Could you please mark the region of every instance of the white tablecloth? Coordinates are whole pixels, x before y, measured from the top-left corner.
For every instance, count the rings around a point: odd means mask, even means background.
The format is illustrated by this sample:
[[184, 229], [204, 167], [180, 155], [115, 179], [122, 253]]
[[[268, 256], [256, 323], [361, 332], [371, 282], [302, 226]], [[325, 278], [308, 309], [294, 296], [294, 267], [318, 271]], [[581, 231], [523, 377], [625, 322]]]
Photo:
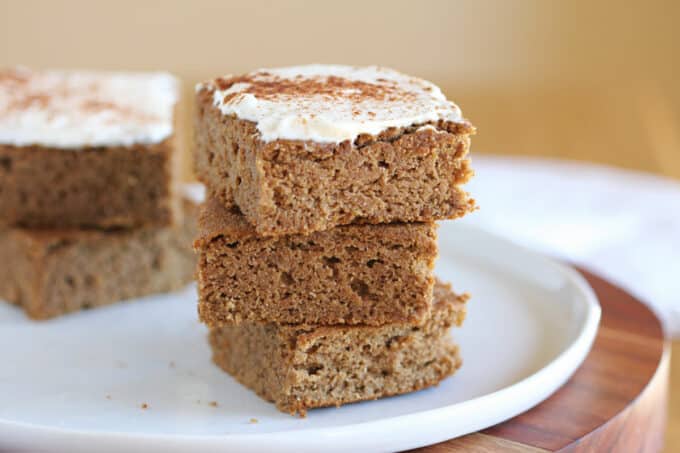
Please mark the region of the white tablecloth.
[[534, 249], [581, 264], [631, 292], [652, 306], [664, 321], [669, 334], [680, 339], [680, 183], [658, 177], [606, 167], [543, 159], [481, 157], [477, 154], [472, 161], [477, 175], [468, 187], [481, 209], [461, 221], [474, 224]]

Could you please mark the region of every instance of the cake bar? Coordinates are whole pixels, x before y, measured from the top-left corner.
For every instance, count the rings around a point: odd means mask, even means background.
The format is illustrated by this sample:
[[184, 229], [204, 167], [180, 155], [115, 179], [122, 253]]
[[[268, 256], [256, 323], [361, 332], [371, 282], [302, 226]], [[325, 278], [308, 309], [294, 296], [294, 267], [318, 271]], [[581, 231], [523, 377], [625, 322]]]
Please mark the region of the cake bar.
[[186, 211], [182, 225], [107, 231], [71, 229], [34, 229], [12, 228], [0, 230], [0, 262], [9, 263], [0, 274], [0, 298], [23, 308], [31, 319], [47, 319], [82, 309], [98, 307], [122, 300], [179, 289], [193, 280], [196, 262], [191, 243], [196, 234], [196, 204], [185, 199], [182, 206]]
[[426, 322], [420, 327], [406, 325], [309, 327], [248, 323], [211, 329], [209, 336], [215, 363], [263, 398], [274, 403], [282, 411], [304, 416], [308, 409], [327, 406], [335, 406], [410, 392], [435, 385], [458, 369], [461, 363], [458, 347], [451, 342], [449, 328], [454, 325], [460, 326], [465, 316], [465, 303], [468, 297], [452, 294], [450, 286], [438, 282], [434, 291], [434, 307]]
[[0, 70], [0, 225], [55, 228], [90, 227], [103, 228], [171, 225], [180, 212], [178, 199], [175, 195], [174, 180], [178, 171], [178, 141], [174, 125], [174, 112], [179, 93], [178, 83], [172, 76], [162, 73], [106, 73], [75, 71], [34, 71], [22, 68]]
[[461, 187], [473, 175], [467, 155], [474, 128], [462, 115], [458, 107], [446, 99], [438, 87], [428, 82], [384, 68], [312, 65], [259, 71], [242, 76], [218, 78], [197, 86], [195, 166], [197, 176], [226, 206], [237, 205], [259, 235], [269, 236], [327, 230], [335, 226], [356, 223], [425, 222], [459, 217], [476, 208], [474, 202]]
[[245, 322], [268, 322], [286, 324], [354, 324], [381, 325], [391, 323], [420, 324], [426, 316], [431, 306], [434, 281], [433, 268], [437, 254], [436, 237], [436, 224], [432, 222], [373, 225], [347, 225], [306, 235], [289, 235], [273, 237], [258, 236], [255, 230], [235, 208], [227, 208], [213, 197], [201, 207], [198, 237], [194, 244], [199, 256], [198, 272], [199, 314], [201, 320], [209, 326]]

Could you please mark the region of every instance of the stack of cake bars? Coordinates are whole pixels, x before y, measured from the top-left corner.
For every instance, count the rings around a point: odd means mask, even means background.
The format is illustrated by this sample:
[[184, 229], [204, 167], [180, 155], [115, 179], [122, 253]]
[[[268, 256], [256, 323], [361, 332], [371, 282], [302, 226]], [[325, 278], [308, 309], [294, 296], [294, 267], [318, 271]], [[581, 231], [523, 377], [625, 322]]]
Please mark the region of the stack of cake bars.
[[146, 74], [40, 71], [16, 68], [0, 71], [0, 298], [22, 307], [32, 319], [46, 319], [77, 310], [179, 288], [193, 279], [196, 261], [190, 245], [196, 233], [195, 219], [197, 207], [190, 200], [183, 200], [176, 189], [178, 143], [173, 122], [178, 93], [177, 81], [168, 74]]
[[193, 245], [199, 254], [198, 280], [200, 320], [210, 327], [209, 339], [216, 364], [283, 411], [304, 416], [307, 409], [342, 404], [415, 391], [438, 383], [462, 365], [458, 349], [448, 331], [464, 321], [467, 296], [458, 295], [432, 275], [438, 249], [435, 220], [457, 218], [474, 209], [474, 203], [460, 187], [472, 176], [467, 156], [473, 127], [460, 115], [460, 110], [431, 83], [387, 69], [318, 65], [258, 71], [240, 77], [223, 77], [197, 86], [195, 171], [209, 192], [199, 215], [199, 235]]

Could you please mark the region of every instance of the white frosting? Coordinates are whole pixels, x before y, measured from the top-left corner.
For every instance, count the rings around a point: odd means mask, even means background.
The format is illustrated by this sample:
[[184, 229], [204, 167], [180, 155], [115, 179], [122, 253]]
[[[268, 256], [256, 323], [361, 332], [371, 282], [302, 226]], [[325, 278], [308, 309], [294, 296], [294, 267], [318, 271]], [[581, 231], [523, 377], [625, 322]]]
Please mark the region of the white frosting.
[[179, 84], [174, 77], [166, 73], [116, 73], [73, 71], [33, 71], [22, 68], [0, 71], [0, 143], [18, 146], [37, 145], [68, 149], [78, 149], [90, 146], [123, 146], [158, 143], [173, 133], [173, 109], [179, 97]]
[[337, 143], [346, 140], [353, 140], [361, 134], [376, 135], [392, 127], [404, 127], [442, 120], [456, 122], [464, 122], [460, 109], [446, 98], [438, 87], [427, 81], [406, 75], [390, 69], [377, 67], [355, 67], [335, 65], [308, 65], [288, 68], [258, 70], [243, 77], [231, 78], [225, 77], [197, 86], [198, 90], [209, 89], [214, 90], [214, 104], [224, 114], [255, 122], [263, 141], [282, 139]]

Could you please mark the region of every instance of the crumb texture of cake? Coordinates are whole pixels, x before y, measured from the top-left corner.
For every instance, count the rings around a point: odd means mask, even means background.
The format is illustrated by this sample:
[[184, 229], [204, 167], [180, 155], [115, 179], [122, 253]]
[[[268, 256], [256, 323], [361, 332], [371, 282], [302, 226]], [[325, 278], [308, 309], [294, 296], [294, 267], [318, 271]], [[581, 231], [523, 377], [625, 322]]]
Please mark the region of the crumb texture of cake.
[[50, 229], [34, 230], [15, 228], [0, 230], [0, 261], [13, 264], [6, 267], [0, 277], [0, 298], [21, 306], [32, 319], [48, 319], [74, 311], [106, 305], [119, 301], [178, 289], [193, 280], [196, 260], [190, 244], [196, 234], [196, 205], [185, 200], [182, 208], [187, 211], [182, 225], [157, 228], [153, 227], [107, 231], [72, 229]]
[[376, 327], [364, 326], [301, 327], [270, 324], [242, 324], [211, 329], [209, 336], [215, 363], [263, 398], [276, 404], [281, 411], [305, 416], [307, 409], [339, 405], [411, 392], [435, 385], [458, 369], [461, 363], [458, 347], [450, 341], [449, 331], [451, 327], [461, 325], [465, 316], [466, 296], [458, 296], [452, 293], [449, 286], [438, 282], [434, 292], [434, 308], [423, 326], [394, 325]]
[[431, 308], [434, 281], [433, 268], [437, 253], [436, 223], [425, 223], [370, 225], [348, 225], [306, 235], [291, 235], [272, 237], [257, 236], [254, 229], [237, 210], [226, 208], [212, 197], [201, 208], [198, 238], [194, 244], [199, 256], [198, 274], [199, 316], [209, 326], [246, 322], [262, 322], [316, 325], [351, 324], [380, 325], [392, 323], [421, 324]]
[[166, 74], [146, 74], [37, 71], [15, 69], [0, 71], [0, 225], [36, 228], [127, 228], [143, 226], [165, 226], [181, 221], [175, 182], [179, 173], [179, 131], [173, 126], [175, 105], [179, 95], [176, 79]]
[[108, 148], [95, 148], [69, 153], [41, 147], [27, 147], [19, 148], [0, 144], [0, 225], [45, 228], [61, 227], [110, 228], [144, 226], [148, 225], [165, 226], [179, 220], [181, 213], [174, 183], [176, 173], [175, 140], [171, 138], [158, 144]]
[[195, 166], [197, 175], [226, 206], [236, 204], [260, 235], [279, 235], [327, 230], [335, 226], [359, 222], [368, 223], [416, 222], [458, 218], [475, 209], [474, 202], [461, 186], [473, 176], [468, 156], [471, 136], [476, 131], [453, 103], [447, 101], [439, 89], [428, 82], [382, 68], [350, 68], [339, 66], [314, 66], [261, 71], [240, 77], [222, 78], [200, 85], [197, 90]]

